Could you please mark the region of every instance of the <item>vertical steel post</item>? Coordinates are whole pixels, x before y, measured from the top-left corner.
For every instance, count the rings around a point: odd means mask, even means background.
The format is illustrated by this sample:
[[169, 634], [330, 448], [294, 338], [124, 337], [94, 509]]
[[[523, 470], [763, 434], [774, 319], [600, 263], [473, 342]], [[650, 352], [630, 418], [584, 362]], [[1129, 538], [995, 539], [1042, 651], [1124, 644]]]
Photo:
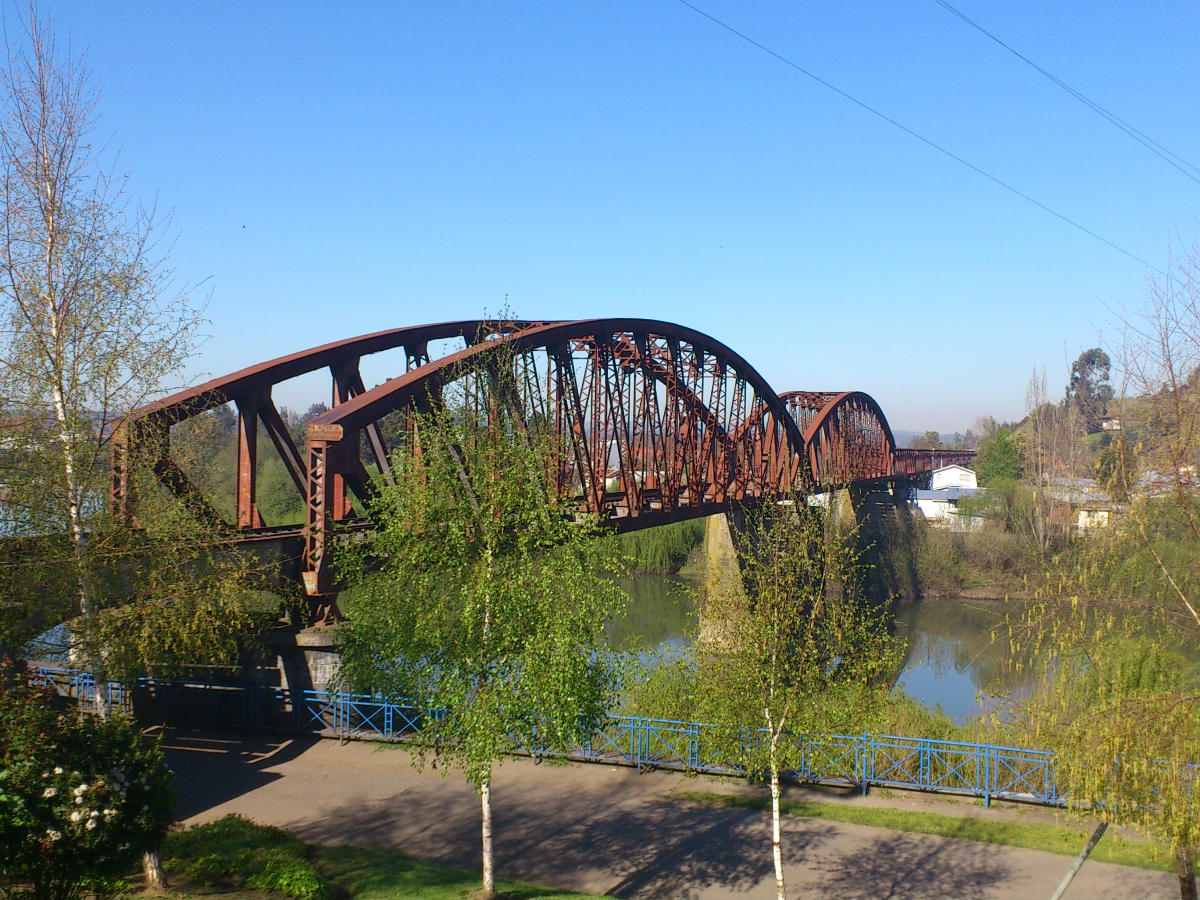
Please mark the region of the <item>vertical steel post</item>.
[[256, 502], [257, 426], [261, 397], [257, 395], [237, 400], [238, 420], [237, 426], [238, 440], [237, 475], [237, 524], [239, 528], [255, 528], [263, 525]]

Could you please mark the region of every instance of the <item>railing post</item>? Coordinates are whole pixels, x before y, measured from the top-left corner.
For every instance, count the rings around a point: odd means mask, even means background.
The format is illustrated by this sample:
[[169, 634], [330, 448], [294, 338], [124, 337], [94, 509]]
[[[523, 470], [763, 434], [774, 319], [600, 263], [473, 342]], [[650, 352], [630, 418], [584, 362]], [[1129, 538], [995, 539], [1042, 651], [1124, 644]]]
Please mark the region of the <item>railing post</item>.
[[871, 777], [873, 776], [873, 765], [870, 766], [871, 770], [868, 774], [868, 758], [873, 763], [873, 757], [871, 742], [867, 734], [863, 733], [859, 750], [860, 758], [860, 778], [861, 792], [862, 796], [867, 796], [869, 789]]
[[983, 795], [985, 803], [985, 808], [990, 808], [990, 802], [991, 798], [994, 767], [995, 747], [990, 745], [984, 745], [982, 749], [984, 758], [983, 773]]
[[641, 772], [642, 768], [642, 756], [645, 740], [644, 732], [645, 728], [645, 721], [644, 717], [636, 717], [632, 720], [631, 727], [631, 736], [632, 752], [638, 771]]

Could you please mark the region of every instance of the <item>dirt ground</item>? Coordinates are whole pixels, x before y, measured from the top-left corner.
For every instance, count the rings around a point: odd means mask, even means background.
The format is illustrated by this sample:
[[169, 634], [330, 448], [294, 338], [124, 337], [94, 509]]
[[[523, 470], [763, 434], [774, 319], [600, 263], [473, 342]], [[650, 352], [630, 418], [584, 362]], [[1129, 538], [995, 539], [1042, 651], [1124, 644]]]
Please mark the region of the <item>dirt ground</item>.
[[[774, 897], [774, 881], [768, 845], [769, 815], [759, 811], [708, 808], [681, 802], [670, 795], [681, 790], [758, 791], [740, 781], [696, 779], [677, 774], [598, 765], [549, 766], [522, 759], [503, 762], [494, 777], [493, 800], [498, 870], [505, 876], [567, 889], [632, 898]], [[239, 736], [170, 729], [164, 737], [178, 792], [177, 819], [190, 825], [232, 813], [293, 830], [308, 842], [392, 847], [429, 860], [469, 868], [479, 866], [479, 816], [477, 796], [458, 774], [416, 768], [406, 750], [383, 745], [283, 736]], [[1073, 860], [1049, 853], [811, 819], [787, 818], [783, 829], [789, 896], [843, 898], [1048, 898]], [[1088, 861], [1068, 891], [1065, 898], [1177, 898], [1174, 875]], [[870, 797], [842, 796], [847, 802], [973, 815], [1054, 821], [1052, 811], [1007, 805], [987, 810], [972, 802], [911, 793], [874, 791]], [[793, 796], [811, 796], [809, 789], [792, 788]]]

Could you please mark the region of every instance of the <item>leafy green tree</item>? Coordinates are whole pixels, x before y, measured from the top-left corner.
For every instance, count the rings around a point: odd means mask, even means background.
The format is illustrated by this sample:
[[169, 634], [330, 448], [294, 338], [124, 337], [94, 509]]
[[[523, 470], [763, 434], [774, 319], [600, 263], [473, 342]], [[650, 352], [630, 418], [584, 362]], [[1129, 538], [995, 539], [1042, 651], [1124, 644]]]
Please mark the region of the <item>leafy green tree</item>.
[[[237, 561], [218, 533], [173, 511], [150, 522], [153, 500], [148, 493], [141, 533], [115, 527], [105, 507], [111, 483], [109, 453], [122, 416], [152, 399], [181, 376], [201, 314], [186, 291], [178, 291], [156, 245], [162, 220], [124, 195], [124, 178], [113, 175], [96, 149], [97, 93], [82, 61], [59, 52], [50, 25], [32, 3], [20, 26], [12, 30], [0, 76], [0, 365], [0, 536], [13, 553], [0, 578], [9, 587], [0, 643], [13, 651], [40, 629], [69, 620], [75, 658], [105, 684], [108, 674], [143, 670], [152, 663], [210, 662], [233, 648], [235, 634], [257, 621], [241, 604], [236, 584], [253, 561]], [[148, 460], [130, 460], [130, 478], [143, 478]], [[107, 715], [107, 691], [95, 692], [97, 713]], [[149, 857], [151, 879], [162, 876]]]
[[[118, 417], [146, 401], [169, 379], [179, 376], [199, 314], [186, 295], [171, 291], [170, 275], [156, 255], [154, 216], [124, 198], [122, 180], [108, 173], [89, 139], [96, 122], [96, 93], [82, 64], [59, 54], [51, 29], [32, 6], [18, 45], [10, 45], [6, 63], [0, 70], [0, 181], [5, 202], [0, 207], [0, 414], [9, 424], [7, 468], [0, 472], [0, 492], [5, 504], [0, 528], [11, 534], [67, 536], [66, 554], [47, 563], [71, 573], [77, 610], [87, 623], [93, 623], [102, 601], [94, 564], [100, 549], [92, 545], [93, 523], [103, 512], [106, 493], [108, 444]], [[101, 648], [85, 629], [83, 655], [94, 667], [103, 667]]]
[[1058, 778], [1074, 804], [1085, 805], [1107, 819], [1138, 824], [1175, 856], [1182, 898], [1196, 900], [1194, 858], [1200, 839], [1195, 763], [1200, 742], [1200, 668], [1194, 663], [1200, 648], [1200, 586], [1196, 560], [1200, 555], [1200, 517], [1197, 513], [1194, 471], [1200, 444], [1200, 388], [1193, 376], [1200, 362], [1200, 256], [1194, 251], [1176, 259], [1170, 277], [1152, 282], [1146, 311], [1129, 323], [1121, 367], [1148, 414], [1152, 439], [1141, 449], [1111, 445], [1110, 482], [1126, 490], [1134, 485], [1130, 465], [1156, 469], [1171, 488], [1168, 494], [1131, 492], [1127, 518], [1109, 531], [1088, 540], [1079, 553], [1059, 561], [1037, 599], [1012, 630], [1016, 646], [1034, 649], [1045, 689], [1027, 700], [1025, 722], [1056, 751]]
[[0, 705], [6, 713], [0, 720], [0, 893], [7, 897], [33, 897], [39, 900], [68, 900], [88, 894], [107, 897], [143, 852], [153, 850], [161, 842], [172, 819], [170, 775], [157, 744], [144, 738], [134, 723], [118, 714], [105, 719], [68, 714], [51, 690], [29, 686], [21, 677], [7, 676], [0, 680]]
[[1118, 502], [1129, 502], [1140, 473], [1139, 445], [1135, 436], [1125, 429], [1118, 432], [1099, 453], [1092, 464], [1097, 482]]
[[772, 802], [772, 851], [778, 898], [785, 898], [780, 827], [780, 772], [800, 763], [801, 744], [794, 737], [805, 733], [858, 727], [886, 697], [890, 679], [899, 663], [897, 643], [889, 636], [887, 604], [874, 604], [865, 597], [857, 540], [831, 511], [808, 505], [802, 496], [791, 502], [748, 510], [740, 541], [743, 591], [730, 589], [711, 592], [706, 600], [704, 638], [697, 652], [698, 690], [703, 713], [733, 739], [750, 728], [763, 737], [757, 741], [736, 740], [746, 771], [768, 773]]
[[939, 450], [946, 448], [941, 439], [940, 433], [935, 430], [928, 430], [921, 436], [914, 436], [909, 445], [911, 449]]
[[1109, 383], [1111, 364], [1108, 354], [1100, 348], [1092, 348], [1082, 352], [1076, 361], [1071, 365], [1070, 379], [1066, 388], [1066, 401], [1077, 408], [1088, 434], [1101, 430], [1101, 419], [1105, 416], [1108, 404], [1114, 398], [1114, 391]]
[[617, 571], [611, 548], [595, 521], [583, 520], [557, 497], [547, 475], [560, 463], [559, 448], [493, 403], [485, 379], [467, 379], [470, 398], [457, 408], [415, 417], [414, 440], [393, 453], [394, 488], [381, 482], [371, 511], [379, 526], [370, 538], [343, 547], [337, 569], [356, 594], [352, 615], [344, 626], [340, 675], [347, 686], [393, 698], [412, 698], [441, 712], [424, 720], [416, 754], [459, 769], [481, 794], [482, 844], [483, 895], [494, 896], [491, 804], [492, 766], [510, 750], [514, 737], [530, 748], [565, 749], [587, 739], [609, 707], [617, 689], [617, 673], [604, 641], [604, 623], [621, 606], [624, 596], [606, 572]]
[[978, 447], [975, 463], [975, 468], [980, 482], [984, 487], [996, 481], [1006, 480], [1013, 481], [1020, 479], [1023, 473], [1023, 462], [1018, 448], [1007, 430], [998, 429], [981, 441]]

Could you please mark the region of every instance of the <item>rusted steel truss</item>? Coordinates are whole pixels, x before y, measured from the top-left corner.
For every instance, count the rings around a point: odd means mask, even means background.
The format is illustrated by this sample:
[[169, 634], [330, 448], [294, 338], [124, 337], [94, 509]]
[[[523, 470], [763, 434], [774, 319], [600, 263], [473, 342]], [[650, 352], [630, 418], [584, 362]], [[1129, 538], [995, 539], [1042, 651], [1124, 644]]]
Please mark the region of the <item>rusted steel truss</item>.
[[[137, 505], [128, 473], [133, 453], [148, 454], [163, 486], [200, 514], [211, 518], [216, 512], [171, 458], [170, 427], [200, 413], [232, 402], [238, 415], [236, 520], [227, 528], [253, 534], [268, 527], [256, 503], [256, 470], [262, 429], [303, 501], [305, 521], [292, 529], [303, 531], [305, 589], [313, 596], [332, 590], [326, 549], [331, 526], [355, 518], [353, 497], [365, 508], [374, 490], [370, 467], [385, 481], [392, 479], [382, 420], [398, 416], [402, 440], [415, 440], [411, 413], [461, 397], [483, 398], [480, 417], [502, 406], [512, 420], [554, 430], [566, 452], [554, 476], [562, 497], [626, 530], [722, 511], [730, 501], [766, 499], [794, 489], [918, 475], [939, 459], [897, 451], [887, 420], [873, 399], [860, 392], [775, 392], [743, 358], [715, 339], [679, 325], [645, 319], [600, 319], [566, 322], [461, 321], [387, 331], [335, 343], [261, 364], [172, 396], [129, 414], [114, 439], [113, 506], [115, 513], [134, 522]], [[331, 409], [308, 422], [306, 448], [297, 448], [272, 400], [272, 387], [291, 377], [325, 368], [331, 375]], [[404, 351], [404, 372], [367, 390], [359, 366], [362, 357], [398, 348]]]

